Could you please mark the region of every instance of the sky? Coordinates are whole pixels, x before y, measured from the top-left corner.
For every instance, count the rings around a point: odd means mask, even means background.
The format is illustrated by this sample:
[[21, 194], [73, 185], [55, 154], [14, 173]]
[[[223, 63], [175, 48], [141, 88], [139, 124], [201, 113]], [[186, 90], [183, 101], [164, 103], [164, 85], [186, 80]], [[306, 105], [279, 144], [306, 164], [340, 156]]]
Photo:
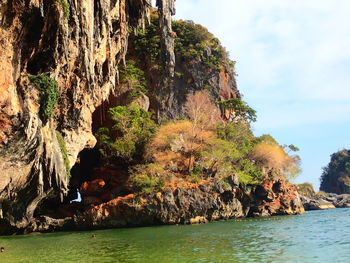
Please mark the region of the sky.
[[302, 174], [296, 179], [296, 183], [311, 182], [318, 189], [322, 168], [328, 164], [331, 154], [343, 148], [350, 148], [350, 5], [350, 0], [182, 0], [176, 0], [176, 19], [192, 20], [202, 25], [219, 38], [224, 47], [229, 51], [231, 59], [237, 62], [236, 67], [238, 88], [243, 95], [243, 99], [253, 108], [257, 110], [258, 120], [252, 127], [256, 136], [266, 133], [273, 135], [281, 144], [293, 144], [300, 148], [299, 154], [302, 159]]

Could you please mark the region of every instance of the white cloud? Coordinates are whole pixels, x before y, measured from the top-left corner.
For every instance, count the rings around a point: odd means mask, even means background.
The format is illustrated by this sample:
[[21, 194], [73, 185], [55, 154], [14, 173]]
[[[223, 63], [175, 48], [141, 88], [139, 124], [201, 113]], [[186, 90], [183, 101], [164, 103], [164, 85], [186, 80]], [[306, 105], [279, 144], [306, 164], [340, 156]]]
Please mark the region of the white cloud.
[[331, 1], [309, 0], [305, 1], [297, 0], [233, 0], [218, 0], [214, 3], [210, 0], [177, 0], [178, 18], [191, 19], [207, 27], [220, 38], [230, 52], [232, 59], [237, 60], [238, 82], [243, 93], [254, 99], [265, 98], [269, 90], [279, 86], [283, 92], [277, 92], [276, 96], [280, 99], [284, 96], [289, 98], [291, 94], [298, 98], [309, 99], [350, 100], [349, 88], [350, 76], [347, 72], [350, 68], [350, 23], [348, 23], [348, 17], [350, 13], [350, 2], [346, 0]]
[[283, 143], [294, 143], [301, 148], [304, 172], [297, 181], [310, 181], [317, 187], [322, 165], [326, 165], [331, 153], [342, 147], [349, 147], [350, 113], [350, 0], [181, 0], [177, 0], [177, 18], [192, 20], [205, 26], [218, 37], [231, 54], [231, 58], [237, 61], [238, 82], [239, 90], [245, 95], [244, 99], [258, 112], [258, 121], [254, 127], [258, 134], [269, 132]]

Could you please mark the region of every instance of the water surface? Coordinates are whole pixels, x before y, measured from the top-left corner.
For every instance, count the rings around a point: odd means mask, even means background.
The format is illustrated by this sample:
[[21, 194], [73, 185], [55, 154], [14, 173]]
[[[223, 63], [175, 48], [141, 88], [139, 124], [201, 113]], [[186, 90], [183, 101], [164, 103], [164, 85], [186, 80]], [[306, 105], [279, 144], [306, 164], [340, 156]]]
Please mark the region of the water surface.
[[[298, 216], [285, 216], [268, 218], [236, 220], [199, 225], [146, 227], [142, 228], [119, 229], [85, 232], [69, 232], [20, 236], [0, 237], [0, 245], [6, 248], [5, 253], [0, 253], [0, 263], [57, 263], [61, 262], [102, 263], [164, 263], [177, 262], [181, 263], [238, 262], [350, 262], [350, 208], [308, 212]], [[96, 238], [91, 238], [92, 234], [96, 234]]]

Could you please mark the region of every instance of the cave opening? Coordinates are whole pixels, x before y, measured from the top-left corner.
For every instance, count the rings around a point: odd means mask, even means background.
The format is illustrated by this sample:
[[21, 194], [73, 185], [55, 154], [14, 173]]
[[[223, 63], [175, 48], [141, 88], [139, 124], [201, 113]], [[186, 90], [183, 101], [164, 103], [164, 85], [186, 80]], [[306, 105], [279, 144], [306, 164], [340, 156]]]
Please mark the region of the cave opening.
[[[78, 156], [77, 161], [71, 170], [71, 176], [68, 195], [65, 200], [65, 204], [71, 203], [75, 200], [81, 203], [84, 208], [102, 203], [107, 202], [117, 197], [126, 195], [130, 193], [126, 186], [126, 182], [128, 178], [128, 166], [124, 163], [117, 160], [112, 164], [106, 164], [104, 161], [99, 149], [98, 144], [94, 148], [90, 149], [86, 148], [81, 151]], [[95, 136], [99, 129], [103, 127], [111, 128], [113, 126], [113, 122], [108, 113], [109, 108], [129, 103], [127, 95], [123, 94], [116, 96], [111, 94], [107, 100], [102, 102], [100, 106], [95, 109], [92, 116], [92, 131]]]
[[[35, 216], [46, 215], [55, 218], [60, 218], [71, 217], [77, 214], [77, 212], [83, 212], [93, 206], [107, 202], [118, 197], [130, 194], [131, 192], [126, 183], [129, 176], [127, 164], [121, 161], [116, 160], [111, 164], [106, 164], [101, 155], [98, 145], [93, 148], [84, 148], [78, 155], [77, 160], [70, 172], [71, 176], [69, 182], [68, 193], [62, 202], [59, 197], [59, 193], [55, 192], [50, 193], [38, 207], [35, 212]], [[109, 108], [130, 103], [128, 94], [123, 93], [116, 96], [110, 95], [108, 101], [103, 101], [100, 106], [95, 109], [92, 116], [92, 131], [95, 136], [98, 130], [102, 127], [112, 128], [113, 122], [108, 113]]]

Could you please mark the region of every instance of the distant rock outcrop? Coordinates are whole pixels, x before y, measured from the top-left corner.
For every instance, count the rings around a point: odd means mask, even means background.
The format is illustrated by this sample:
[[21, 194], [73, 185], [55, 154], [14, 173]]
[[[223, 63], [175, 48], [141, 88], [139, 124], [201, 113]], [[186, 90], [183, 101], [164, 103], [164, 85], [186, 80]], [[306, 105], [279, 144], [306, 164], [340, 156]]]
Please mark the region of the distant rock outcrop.
[[331, 155], [331, 159], [329, 164], [323, 168], [323, 172], [321, 176], [321, 181], [320, 190], [328, 193], [345, 194], [350, 194], [350, 150], [345, 149], [335, 153]]
[[306, 196], [301, 195], [300, 197], [303, 204], [304, 208], [306, 211], [311, 210], [319, 210], [337, 208], [341, 208], [350, 207], [350, 194], [345, 194], [339, 195], [330, 193], [330, 194], [325, 193], [323, 194], [317, 194], [312, 197]]
[[299, 194], [305, 210], [319, 210], [337, 208], [350, 207], [350, 194], [343, 194], [339, 195], [332, 193], [326, 193], [321, 191], [316, 193], [313, 188], [312, 184], [308, 183], [298, 184], [297, 186]]

